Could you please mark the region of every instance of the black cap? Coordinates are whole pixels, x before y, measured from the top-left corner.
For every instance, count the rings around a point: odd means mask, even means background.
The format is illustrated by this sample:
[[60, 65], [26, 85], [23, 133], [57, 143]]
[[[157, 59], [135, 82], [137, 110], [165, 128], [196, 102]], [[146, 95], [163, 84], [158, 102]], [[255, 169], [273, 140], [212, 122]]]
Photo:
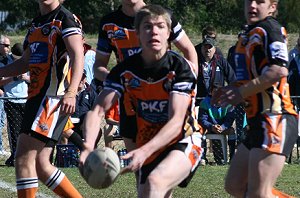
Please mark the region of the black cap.
[[202, 44], [204, 45], [208, 45], [215, 46], [215, 40], [212, 38], [206, 37], [208, 38], [204, 38]]

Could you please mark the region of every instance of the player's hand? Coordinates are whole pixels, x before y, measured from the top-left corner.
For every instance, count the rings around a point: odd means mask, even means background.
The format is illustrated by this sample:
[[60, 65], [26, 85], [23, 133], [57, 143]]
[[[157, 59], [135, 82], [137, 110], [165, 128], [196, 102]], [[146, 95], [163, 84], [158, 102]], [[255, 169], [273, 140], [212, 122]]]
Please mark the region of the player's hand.
[[74, 113], [75, 111], [76, 101], [76, 97], [69, 97], [65, 95], [62, 99], [61, 102], [61, 112], [65, 114], [69, 114], [69, 115]]
[[141, 168], [145, 161], [148, 157], [148, 155], [141, 149], [136, 149], [132, 151], [121, 157], [121, 158], [125, 160], [130, 159], [131, 159], [131, 161], [129, 165], [122, 169], [121, 174], [124, 174], [130, 172], [135, 172], [139, 170]]
[[78, 167], [79, 169], [80, 174], [82, 175], [83, 171], [83, 166], [85, 161], [87, 157], [90, 153], [91, 151], [92, 153], [92, 149], [89, 148], [85, 146], [85, 142], [83, 145], [83, 149], [80, 154]]
[[233, 86], [225, 86], [227, 87], [220, 88], [213, 94], [211, 102], [216, 105], [223, 107], [225, 107], [231, 104], [232, 105], [234, 106], [239, 104], [243, 102], [244, 100], [241, 95], [237, 87]]

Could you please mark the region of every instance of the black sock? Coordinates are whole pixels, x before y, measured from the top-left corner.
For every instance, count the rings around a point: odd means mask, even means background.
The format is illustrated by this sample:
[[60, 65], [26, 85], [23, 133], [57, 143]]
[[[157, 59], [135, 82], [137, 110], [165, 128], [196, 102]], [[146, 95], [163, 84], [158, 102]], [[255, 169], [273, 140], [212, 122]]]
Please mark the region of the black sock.
[[83, 146], [83, 141], [81, 137], [78, 133], [74, 132], [72, 134], [68, 139], [81, 150], [82, 150]]

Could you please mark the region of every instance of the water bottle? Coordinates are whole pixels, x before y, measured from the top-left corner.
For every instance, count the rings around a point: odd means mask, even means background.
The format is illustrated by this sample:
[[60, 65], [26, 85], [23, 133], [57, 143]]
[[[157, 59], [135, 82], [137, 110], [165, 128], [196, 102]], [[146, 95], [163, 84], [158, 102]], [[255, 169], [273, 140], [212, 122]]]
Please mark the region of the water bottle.
[[[129, 160], [127, 159], [124, 160], [124, 165], [125, 167], [129, 165], [128, 161], [129, 163]], [[123, 149], [123, 155], [126, 155], [127, 153], [127, 149]]]
[[118, 151], [118, 155], [120, 160], [120, 164], [121, 168], [124, 168], [125, 166], [124, 161], [121, 157], [124, 155], [123, 150], [124, 149], [122, 149]]

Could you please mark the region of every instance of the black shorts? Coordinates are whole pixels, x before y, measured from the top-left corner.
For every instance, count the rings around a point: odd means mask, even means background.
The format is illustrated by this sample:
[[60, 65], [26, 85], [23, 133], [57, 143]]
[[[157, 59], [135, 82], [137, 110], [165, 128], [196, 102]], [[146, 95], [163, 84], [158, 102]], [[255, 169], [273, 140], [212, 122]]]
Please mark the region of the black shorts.
[[273, 115], [263, 114], [264, 115], [259, 115], [255, 117], [248, 120], [249, 129], [246, 133], [246, 137], [243, 143], [250, 151], [253, 148], [260, 148], [268, 151], [272, 153], [282, 154], [288, 157], [290, 154], [298, 137], [298, 127], [297, 116], [288, 114], [277, 115]]

